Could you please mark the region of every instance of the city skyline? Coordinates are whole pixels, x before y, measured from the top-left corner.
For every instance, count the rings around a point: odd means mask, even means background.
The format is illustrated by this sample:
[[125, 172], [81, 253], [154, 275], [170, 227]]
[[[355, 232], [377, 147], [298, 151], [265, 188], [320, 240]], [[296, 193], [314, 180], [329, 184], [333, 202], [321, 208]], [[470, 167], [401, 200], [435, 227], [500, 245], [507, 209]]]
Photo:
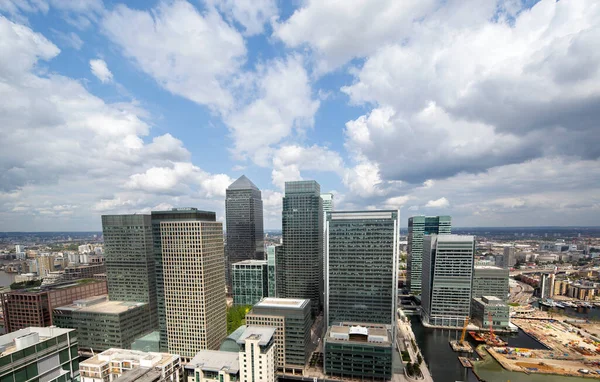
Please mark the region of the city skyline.
[[225, 188], [244, 173], [263, 191], [265, 229], [280, 229], [283, 182], [315, 178], [326, 192], [334, 193], [337, 210], [400, 209], [403, 215], [452, 215], [454, 226], [587, 226], [596, 224], [600, 203], [600, 152], [597, 146], [600, 85], [600, 57], [593, 55], [600, 16], [594, 1], [513, 0], [399, 2], [392, 0], [378, 2], [190, 1], [80, 1], [8, 0], [0, 4], [0, 81], [3, 99], [12, 101], [0, 105], [0, 231], [100, 231], [99, 216], [148, 212], [188, 206], [214, 211], [223, 220]]

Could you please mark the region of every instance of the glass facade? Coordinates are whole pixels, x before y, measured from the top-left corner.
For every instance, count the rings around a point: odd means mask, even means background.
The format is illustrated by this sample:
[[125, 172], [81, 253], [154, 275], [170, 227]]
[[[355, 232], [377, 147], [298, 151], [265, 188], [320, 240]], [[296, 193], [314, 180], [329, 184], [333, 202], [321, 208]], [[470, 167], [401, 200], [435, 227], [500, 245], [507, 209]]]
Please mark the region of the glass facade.
[[269, 277], [267, 261], [263, 260], [248, 260], [232, 264], [232, 268], [231, 272], [232, 278], [232, 285], [233, 301], [234, 305], [253, 305], [260, 301], [263, 297], [268, 297], [269, 284], [268, 286]]
[[268, 297], [276, 297], [276, 251], [282, 247], [278, 245], [276, 246], [271, 246], [267, 247], [268, 274]]
[[327, 213], [326, 231], [327, 235], [326, 266], [326, 322], [327, 326], [349, 321], [354, 322], [386, 324], [393, 325], [395, 320], [397, 280], [398, 245], [399, 223], [399, 211], [331, 212]]
[[263, 205], [261, 197], [261, 192], [247, 177], [243, 175], [228, 187], [226, 191], [226, 222], [227, 256], [226, 278], [229, 287], [231, 287], [232, 280], [230, 274], [232, 264], [246, 260], [264, 260]]
[[391, 379], [392, 375], [392, 345], [384, 346], [368, 343], [330, 343], [326, 338], [325, 347], [324, 367], [327, 376], [336, 376], [342, 378], [353, 378], [372, 381], [387, 381]]
[[451, 235], [433, 235], [425, 237], [423, 255], [423, 290], [421, 294], [423, 322], [426, 325], [442, 327], [462, 327], [465, 319], [470, 315], [470, 311], [475, 243], [473, 236]]
[[321, 309], [323, 297], [322, 289], [323, 267], [323, 215], [322, 200], [320, 196], [320, 185], [315, 181], [285, 182], [285, 195], [283, 199], [282, 221], [283, 251], [277, 258], [276, 268], [277, 286], [277, 293], [278, 297], [310, 299], [312, 313], [315, 317]]
[[423, 241], [425, 235], [440, 234], [451, 234], [451, 216], [415, 216], [408, 219], [408, 250], [407, 269], [407, 283], [411, 294], [420, 296], [422, 289], [423, 253]]
[[508, 300], [509, 288], [509, 271], [507, 268], [503, 268], [492, 266], [475, 266], [474, 269], [473, 277], [472, 298], [480, 298], [484, 296], [494, 296], [506, 302]]

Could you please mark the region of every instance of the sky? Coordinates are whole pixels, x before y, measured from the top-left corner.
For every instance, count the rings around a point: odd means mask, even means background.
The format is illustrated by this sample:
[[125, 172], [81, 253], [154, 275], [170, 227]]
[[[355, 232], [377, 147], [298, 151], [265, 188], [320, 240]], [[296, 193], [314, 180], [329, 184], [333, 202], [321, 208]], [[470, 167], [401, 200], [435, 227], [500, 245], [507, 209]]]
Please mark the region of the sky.
[[322, 192], [332, 192], [337, 210], [400, 209], [403, 227], [412, 215], [451, 215], [455, 226], [537, 226], [600, 225], [600, 2], [596, 0], [337, 0], [208, 0], [202, 1], [0, 0], [0, 231], [100, 231], [102, 214], [142, 213], [175, 207], [195, 207], [216, 212], [223, 221], [225, 189], [244, 173], [263, 191], [265, 229], [281, 228], [281, 204], [285, 181], [312, 179], [319, 181]]

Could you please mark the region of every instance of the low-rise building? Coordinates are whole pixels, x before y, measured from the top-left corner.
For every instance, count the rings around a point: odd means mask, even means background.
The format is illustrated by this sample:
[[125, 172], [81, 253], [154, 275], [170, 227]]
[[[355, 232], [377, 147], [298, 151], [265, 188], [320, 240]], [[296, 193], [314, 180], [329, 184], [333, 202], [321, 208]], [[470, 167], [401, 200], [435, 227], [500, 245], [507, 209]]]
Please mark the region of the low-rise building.
[[232, 264], [231, 274], [232, 278], [232, 292], [234, 305], [253, 305], [269, 295], [269, 284], [268, 265], [266, 260], [245, 260]]
[[493, 266], [476, 266], [474, 267], [472, 289], [472, 298], [480, 298], [483, 296], [494, 296], [499, 298], [504, 301], [507, 301], [510, 290], [509, 287], [509, 269]]
[[275, 335], [276, 328], [272, 327], [248, 326], [237, 342], [240, 347], [239, 355], [240, 365], [240, 382], [253, 382], [257, 381], [266, 382], [275, 382]]
[[124, 349], [111, 348], [80, 363], [79, 373], [82, 382], [179, 382], [183, 375], [183, 370], [180, 359], [180, 356], [166, 353], [150, 352], [146, 352]]
[[472, 309], [471, 314], [472, 320], [482, 328], [489, 328], [491, 322], [492, 328], [496, 330], [505, 330], [509, 328], [510, 321], [509, 318], [509, 307], [504, 301], [494, 296], [484, 296], [480, 298], [472, 298]]
[[186, 373], [185, 382], [235, 382], [240, 381], [240, 375], [239, 352], [230, 352], [210, 350], [202, 350], [196, 354], [190, 362], [185, 365], [185, 371]]
[[393, 346], [391, 328], [387, 325], [348, 323], [329, 327], [324, 340], [324, 371], [326, 375], [338, 377], [344, 379], [377, 380], [386, 381], [391, 379], [392, 373], [392, 362]]
[[0, 381], [13, 382], [35, 381], [52, 382], [71, 382], [79, 373], [78, 348], [77, 336], [75, 330], [52, 327], [29, 327], [0, 336]]

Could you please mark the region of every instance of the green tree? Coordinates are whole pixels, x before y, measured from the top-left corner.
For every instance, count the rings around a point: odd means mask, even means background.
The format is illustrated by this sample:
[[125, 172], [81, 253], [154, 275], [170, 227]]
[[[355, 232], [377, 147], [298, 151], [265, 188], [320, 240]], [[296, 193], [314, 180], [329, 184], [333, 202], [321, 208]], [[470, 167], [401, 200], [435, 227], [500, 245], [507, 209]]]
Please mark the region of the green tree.
[[227, 333], [230, 334], [234, 331], [241, 326], [245, 324], [245, 317], [247, 313], [251, 310], [251, 305], [245, 305], [241, 306], [233, 306], [227, 309]]
[[417, 357], [417, 364], [419, 365], [421, 364], [423, 360], [421, 354], [418, 354]]

